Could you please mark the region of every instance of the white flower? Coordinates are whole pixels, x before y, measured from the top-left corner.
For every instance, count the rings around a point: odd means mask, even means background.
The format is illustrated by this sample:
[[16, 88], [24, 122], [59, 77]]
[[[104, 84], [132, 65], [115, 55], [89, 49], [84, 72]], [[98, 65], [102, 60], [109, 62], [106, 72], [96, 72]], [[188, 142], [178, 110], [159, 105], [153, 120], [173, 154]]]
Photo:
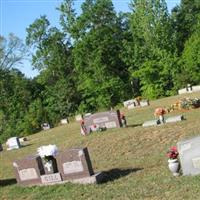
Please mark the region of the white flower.
[[55, 145], [45, 145], [47, 146], [42, 146], [37, 149], [37, 151], [40, 157], [44, 158], [46, 156], [55, 156], [58, 151], [57, 146]]

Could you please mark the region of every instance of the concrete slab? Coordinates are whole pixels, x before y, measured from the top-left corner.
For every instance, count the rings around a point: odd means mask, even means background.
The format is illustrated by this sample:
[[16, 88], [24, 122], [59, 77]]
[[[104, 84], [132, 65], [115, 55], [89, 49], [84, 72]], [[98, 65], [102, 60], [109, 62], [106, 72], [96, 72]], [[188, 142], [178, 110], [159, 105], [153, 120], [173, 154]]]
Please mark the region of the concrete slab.
[[151, 126], [155, 126], [159, 124], [160, 123], [159, 120], [152, 120], [144, 122], [142, 126], [145, 127]]
[[183, 115], [178, 115], [180, 116], [176, 116], [170, 117], [165, 119], [165, 123], [169, 123], [178, 122], [184, 120], [184, 119]]

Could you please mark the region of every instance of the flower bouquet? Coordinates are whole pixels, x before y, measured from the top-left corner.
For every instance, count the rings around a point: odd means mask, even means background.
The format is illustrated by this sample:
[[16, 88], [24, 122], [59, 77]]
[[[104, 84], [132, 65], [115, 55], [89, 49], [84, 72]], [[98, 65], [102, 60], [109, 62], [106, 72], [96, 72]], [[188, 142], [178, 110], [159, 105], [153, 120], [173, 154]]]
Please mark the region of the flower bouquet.
[[168, 161], [168, 166], [170, 170], [173, 174], [174, 176], [178, 176], [179, 174], [180, 165], [178, 160], [178, 156], [179, 154], [177, 149], [176, 146], [172, 146], [174, 147], [171, 147], [169, 151], [167, 153], [167, 157], [169, 158]]
[[44, 166], [45, 174], [49, 174], [54, 173], [58, 171], [57, 168], [56, 159], [53, 157], [57, 154], [58, 150], [56, 146], [57, 145], [49, 145], [45, 146], [42, 146], [37, 149], [38, 154], [42, 159], [43, 164]]

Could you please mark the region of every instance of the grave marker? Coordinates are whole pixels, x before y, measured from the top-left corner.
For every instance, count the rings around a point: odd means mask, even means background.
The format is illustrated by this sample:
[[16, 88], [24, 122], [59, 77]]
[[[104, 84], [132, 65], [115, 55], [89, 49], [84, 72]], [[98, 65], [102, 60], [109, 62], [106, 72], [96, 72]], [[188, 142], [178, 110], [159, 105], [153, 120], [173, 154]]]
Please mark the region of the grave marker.
[[20, 144], [19, 139], [18, 137], [11, 137], [13, 138], [9, 138], [6, 143], [7, 147], [8, 146], [7, 150], [19, 149], [20, 148]]
[[45, 173], [44, 170], [41, 158], [38, 156], [30, 156], [23, 159], [14, 161], [13, 163], [14, 171], [16, 176], [17, 182], [21, 185], [31, 185], [40, 184], [41, 182], [40, 174], [41, 175]]
[[184, 140], [183, 140], [177, 143], [178, 150], [182, 169], [183, 175], [195, 175], [200, 174], [200, 136], [199, 136], [188, 139]]
[[56, 157], [58, 167], [58, 171], [60, 172], [63, 179], [64, 180], [78, 179], [79, 178], [88, 177], [94, 174], [88, 151], [87, 148], [76, 148], [74, 149], [69, 149], [59, 153]]
[[89, 116], [84, 117], [84, 124], [87, 130], [87, 133], [90, 133], [90, 131], [92, 128], [92, 126], [97, 125], [101, 128], [105, 128], [103, 127], [110, 128], [118, 128], [122, 127], [121, 119], [120, 118], [120, 114], [119, 110], [115, 111], [111, 111], [98, 113], [93, 114]]

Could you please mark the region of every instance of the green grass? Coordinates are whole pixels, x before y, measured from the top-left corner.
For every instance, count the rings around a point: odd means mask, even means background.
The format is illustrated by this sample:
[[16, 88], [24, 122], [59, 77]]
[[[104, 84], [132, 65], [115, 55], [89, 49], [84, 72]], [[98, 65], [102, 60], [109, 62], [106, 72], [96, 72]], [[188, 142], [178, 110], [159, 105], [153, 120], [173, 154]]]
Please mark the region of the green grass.
[[[174, 199], [178, 200], [187, 199], [199, 199], [200, 193], [199, 187], [200, 183], [200, 176], [191, 177], [187, 176], [173, 177], [168, 168], [167, 163], [166, 151], [180, 140], [184, 138], [200, 134], [200, 122], [199, 124], [200, 109], [191, 110], [186, 112], [175, 111], [167, 115], [174, 115], [183, 114], [187, 120], [181, 122], [168, 124], [156, 127], [144, 128], [140, 126], [144, 121], [152, 119], [154, 109], [159, 106], [169, 106], [185, 95], [159, 99], [161, 100], [152, 101], [150, 107], [138, 108], [129, 111], [122, 109], [125, 113], [127, 117], [128, 124], [133, 126], [126, 128], [108, 130], [101, 133], [94, 133], [86, 137], [81, 136], [79, 124], [75, 122], [46, 131], [39, 132], [39, 133], [28, 137], [27, 146], [18, 150], [8, 151], [4, 151], [0, 153], [0, 178], [1, 182], [0, 191], [0, 196], [2, 200], [9, 199], [25, 199], [29, 200], [36, 199], [53, 199], [57, 200], [64, 199], [78, 199], [76, 200], [95, 199], [118, 199], [122, 200], [131, 199]], [[88, 147], [94, 170], [95, 171], [104, 171], [107, 176], [107, 182], [97, 185], [83, 185], [67, 183], [62, 185], [47, 186], [21, 187], [15, 184], [12, 162], [16, 159], [22, 158], [28, 155], [36, 153], [36, 150], [40, 145], [55, 144], [61, 149], [76, 147]], [[186, 95], [184, 96], [196, 97], [200, 97], [200, 93]]]

